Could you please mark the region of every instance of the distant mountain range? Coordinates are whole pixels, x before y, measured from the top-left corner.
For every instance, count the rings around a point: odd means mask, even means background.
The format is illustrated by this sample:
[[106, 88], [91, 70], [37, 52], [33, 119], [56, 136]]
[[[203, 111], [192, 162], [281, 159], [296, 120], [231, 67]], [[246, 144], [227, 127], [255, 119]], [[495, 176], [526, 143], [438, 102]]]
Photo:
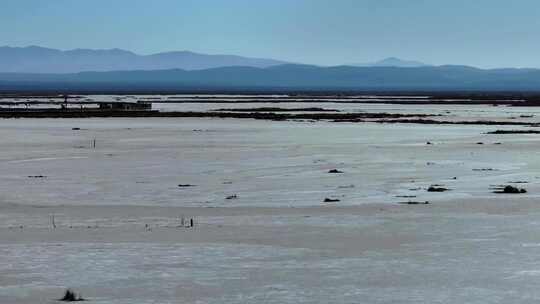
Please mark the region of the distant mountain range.
[[169, 52], [150, 55], [139, 55], [129, 51], [119, 49], [101, 50], [79, 49], [64, 51], [36, 46], [24, 47], [6, 47], [0, 47], [0, 72], [21, 73], [74, 73], [86, 71], [146, 70], [178, 69], [191, 70], [198, 70], [229, 66], [268, 67], [287, 63], [279, 60], [256, 58], [252, 58], [230, 55], [212, 55], [202, 54], [186, 51]]
[[59, 90], [130, 91], [144, 90], [148, 91], [173, 90], [250, 90], [256, 89], [299, 90], [405, 90], [434, 90], [439, 91], [466, 90], [513, 91], [540, 91], [540, 69], [495, 69], [487, 70], [464, 66], [381, 67], [358, 67], [348, 66], [322, 67], [307, 65], [284, 64], [264, 68], [250, 67], [224, 67], [190, 71], [179, 69], [141, 71], [88, 72], [65, 74], [42, 74], [0, 73], [0, 90], [30, 89]]
[[390, 57], [379, 61], [371, 63], [361, 63], [351, 64], [352, 66], [375, 67], [418, 67], [429, 66], [426, 64], [418, 61], [406, 60], [401, 59], [394, 57]]
[[293, 64], [271, 59], [251, 58], [229, 55], [205, 55], [186, 51], [162, 53], [151, 55], [140, 55], [120, 49], [102, 50], [79, 49], [67, 51], [32, 46], [22, 48], [0, 47], [0, 91], [21, 89], [28, 90], [64, 90], [71, 89], [112, 91], [117, 90], [207, 90], [211, 89], [226, 90], [260, 89], [315, 90], [487, 90], [540, 91], [540, 69], [492, 69], [488, 70], [465, 66], [432, 66], [416, 61], [404, 60], [392, 57], [374, 63], [327, 67], [309, 65]]
[[[242, 57], [233, 55], [212, 55], [196, 53], [188, 51], [180, 51], [159, 53], [151, 55], [139, 55], [132, 52], [120, 49], [99, 50], [85, 49], [78, 49], [65, 51], [37, 46], [21, 47], [11, 47], [5, 46], [0, 48], [0, 72], [13, 73], [73, 73], [91, 71], [112, 71], [155, 70], [173, 69], [198, 70], [234, 66], [240, 66], [264, 68], [288, 63], [288, 62], [271, 59]], [[419, 67], [428, 65], [418, 61], [403, 60], [395, 57], [390, 57], [377, 62], [358, 64], [350, 64], [351, 66], [374, 67]]]

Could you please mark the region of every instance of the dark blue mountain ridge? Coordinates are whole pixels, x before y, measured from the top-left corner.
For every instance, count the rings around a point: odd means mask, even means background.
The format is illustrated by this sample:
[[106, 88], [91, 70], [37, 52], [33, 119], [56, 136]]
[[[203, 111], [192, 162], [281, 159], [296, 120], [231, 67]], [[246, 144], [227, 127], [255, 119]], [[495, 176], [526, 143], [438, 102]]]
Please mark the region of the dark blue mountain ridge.
[[540, 91], [540, 69], [482, 69], [466, 66], [449, 65], [443, 66], [403, 67], [364, 67], [344, 66], [322, 67], [310, 65], [285, 64], [262, 68], [243, 66], [222, 67], [190, 71], [182, 69], [92, 72], [56, 74], [0, 73], [0, 84], [4, 87], [23, 83], [28, 85], [37, 84], [52, 86], [70, 85], [83, 87], [88, 86], [113, 88], [117, 86], [127, 87], [131, 86], [165, 88], [195, 87], [200, 88], [294, 88], [369, 90], [517, 90]]

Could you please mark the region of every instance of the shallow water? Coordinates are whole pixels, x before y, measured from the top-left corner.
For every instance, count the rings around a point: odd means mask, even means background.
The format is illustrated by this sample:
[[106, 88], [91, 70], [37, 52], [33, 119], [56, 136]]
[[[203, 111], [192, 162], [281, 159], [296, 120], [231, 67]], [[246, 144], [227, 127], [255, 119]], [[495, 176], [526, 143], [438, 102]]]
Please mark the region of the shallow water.
[[[339, 248], [323, 250], [274, 246], [231, 244], [95, 243], [37, 243], [1, 245], [0, 252], [4, 258], [0, 262], [0, 299], [38, 298], [53, 299], [65, 286], [74, 287], [96, 303], [165, 303], [178, 301], [188, 303], [323, 303], [415, 303], [419, 302], [442, 303], [498, 303], [506, 301], [514, 303], [527, 303], [540, 299], [540, 295], [534, 287], [540, 279], [540, 265], [536, 258], [540, 252], [537, 238], [531, 237], [532, 228], [538, 228], [538, 221], [530, 216], [476, 216], [472, 218], [451, 216], [433, 218], [428, 216], [396, 217], [389, 222], [372, 227], [383, 237], [400, 227], [402, 235], [416, 235], [417, 240], [392, 248], [343, 253]], [[323, 234], [319, 241], [326, 241]]]
[[[532, 134], [488, 135], [488, 131], [518, 127], [487, 126], [309, 122], [274, 122], [246, 119], [113, 118], [109, 119], [5, 119], [0, 121], [0, 291], [1, 303], [52, 303], [70, 286], [95, 303], [480, 303], [529, 303], [540, 300], [536, 287], [540, 281], [538, 200], [540, 187], [540, 136]], [[448, 107], [412, 107], [368, 105], [361, 111], [446, 112]], [[492, 186], [526, 180], [527, 195], [507, 196], [492, 193]], [[503, 117], [505, 109], [480, 106], [453, 112], [459, 120], [473, 112]], [[190, 230], [176, 227], [182, 212], [196, 213], [197, 228]], [[426, 188], [439, 183], [452, 190], [442, 193], [428, 193]], [[397, 203], [410, 200], [432, 202], [425, 206], [405, 206]], [[51, 214], [55, 213], [57, 229], [51, 229]], [[341, 199], [336, 203], [322, 203], [326, 197]], [[162, 206], [199, 208], [160, 210]], [[328, 174], [329, 169], [341, 169], [344, 174]], [[339, 206], [366, 208], [340, 211]], [[275, 207], [265, 213], [253, 207]], [[179, 188], [177, 184], [191, 184], [195, 187]], [[149, 206], [142, 211], [133, 206]], [[225, 199], [236, 193], [237, 199]]]
[[[0, 188], [3, 200], [29, 204], [104, 204], [198, 206], [306, 206], [321, 205], [325, 197], [339, 198], [344, 205], [379, 202], [394, 203], [400, 199], [395, 197], [415, 195], [421, 200], [481, 195], [490, 196], [489, 185], [506, 183], [512, 180], [526, 180], [536, 187], [537, 154], [523, 151], [523, 147], [536, 147], [540, 138], [534, 135], [487, 135], [483, 133], [499, 128], [490, 126], [402, 125], [313, 123], [210, 119], [123, 119], [42, 119], [0, 120], [0, 135], [3, 140], [3, 148], [0, 152]], [[444, 184], [454, 191], [434, 194], [424, 191], [432, 184]], [[328, 174], [329, 169], [341, 169], [344, 174]], [[193, 184], [188, 188], [179, 188], [177, 184]], [[238, 198], [229, 200], [224, 198], [236, 194]], [[96, 150], [91, 147], [94, 138], [97, 144]], [[42, 174], [45, 178], [28, 178]], [[473, 171], [490, 168], [495, 171]], [[83, 130], [70, 130], [76, 126]], [[476, 145], [480, 140], [486, 145]], [[425, 145], [428, 140], [434, 145]]]

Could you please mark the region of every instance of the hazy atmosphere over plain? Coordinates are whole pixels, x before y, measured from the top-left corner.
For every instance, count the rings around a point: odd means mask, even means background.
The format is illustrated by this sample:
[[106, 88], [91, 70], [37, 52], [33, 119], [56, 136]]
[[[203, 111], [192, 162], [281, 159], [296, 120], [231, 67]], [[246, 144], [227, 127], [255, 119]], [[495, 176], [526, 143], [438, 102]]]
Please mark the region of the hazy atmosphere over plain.
[[219, 53], [272, 58], [295, 62], [329, 65], [349, 63], [368, 62], [391, 56], [418, 60], [431, 64], [462, 64], [488, 68], [497, 67], [540, 67], [538, 56], [540, 44], [536, 36], [540, 23], [538, 16], [540, 2], [532, 0], [513, 1], [511, 5], [501, 0], [454, 1], [428, 0], [292, 0], [257, 1], [245, 0], [162, 0], [149, 2], [145, 0], [102, 0], [82, 1], [60, 0], [2, 0], [0, 15], [2, 44], [13, 46], [37, 45], [61, 49], [84, 48], [122, 48], [144, 54], [182, 49], [206, 53]]

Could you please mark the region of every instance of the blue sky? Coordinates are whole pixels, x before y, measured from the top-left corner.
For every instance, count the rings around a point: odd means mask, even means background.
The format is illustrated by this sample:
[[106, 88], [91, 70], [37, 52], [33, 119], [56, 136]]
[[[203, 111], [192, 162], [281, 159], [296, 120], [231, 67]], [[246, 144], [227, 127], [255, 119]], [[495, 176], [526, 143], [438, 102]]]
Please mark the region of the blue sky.
[[344, 63], [369, 62], [391, 56], [422, 61], [433, 64], [464, 64], [482, 67], [540, 67], [540, 1], [536, 0], [298, 0], [0, 0], [0, 45], [20, 46], [37, 45], [61, 49], [84, 48], [122, 48], [145, 54], [173, 50], [189, 50], [208, 53], [222, 53], [274, 58], [298, 62], [330, 65]]

